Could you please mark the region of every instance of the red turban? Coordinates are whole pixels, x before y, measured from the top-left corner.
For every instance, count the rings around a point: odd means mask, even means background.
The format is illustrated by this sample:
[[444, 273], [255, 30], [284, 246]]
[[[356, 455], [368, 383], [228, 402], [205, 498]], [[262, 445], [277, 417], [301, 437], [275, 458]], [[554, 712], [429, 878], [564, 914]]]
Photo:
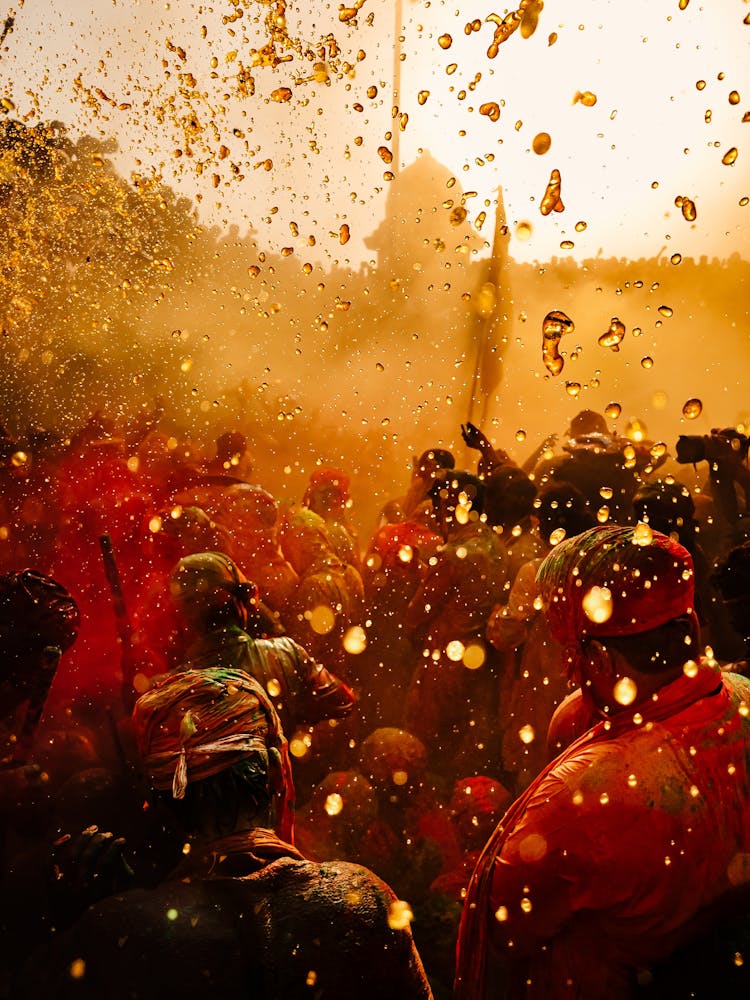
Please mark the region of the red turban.
[[244, 671], [224, 668], [202, 670], [191, 670], [173, 674], [139, 698], [133, 712], [133, 724], [144, 769], [152, 787], [158, 790], [172, 789], [174, 798], [183, 799], [187, 784], [207, 778], [261, 750], [277, 763], [282, 777], [276, 789], [279, 836], [291, 843], [291, 815], [288, 804], [293, 798], [293, 786], [286, 740], [283, 735], [277, 714], [262, 687]]
[[537, 574], [552, 635], [566, 647], [578, 647], [586, 636], [624, 636], [651, 630], [673, 619], [694, 612], [694, 575], [692, 558], [684, 547], [644, 524], [634, 527], [602, 526], [592, 528], [557, 545], [541, 564]]
[[350, 480], [349, 476], [342, 470], [331, 468], [322, 468], [314, 471], [310, 476], [309, 483], [309, 489], [314, 490], [327, 487], [337, 487], [340, 492], [345, 496], [349, 495]]

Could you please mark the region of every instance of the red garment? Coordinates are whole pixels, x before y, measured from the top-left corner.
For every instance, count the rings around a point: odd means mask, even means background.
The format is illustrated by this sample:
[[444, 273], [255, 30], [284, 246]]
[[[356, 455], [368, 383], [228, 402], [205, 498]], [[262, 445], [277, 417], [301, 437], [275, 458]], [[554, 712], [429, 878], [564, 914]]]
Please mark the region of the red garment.
[[[510, 809], [485, 848], [469, 888], [459, 936], [456, 1000], [507, 996], [551, 999], [565, 997], [608, 1000], [633, 996], [638, 971], [669, 955], [696, 930], [694, 918], [748, 878], [741, 872], [750, 847], [750, 777], [748, 773], [750, 681], [736, 675], [721, 675], [704, 664], [694, 677], [682, 676], [649, 699], [594, 725], [548, 766]], [[508, 966], [499, 978], [509, 986], [507, 995], [492, 974], [498, 961]]]

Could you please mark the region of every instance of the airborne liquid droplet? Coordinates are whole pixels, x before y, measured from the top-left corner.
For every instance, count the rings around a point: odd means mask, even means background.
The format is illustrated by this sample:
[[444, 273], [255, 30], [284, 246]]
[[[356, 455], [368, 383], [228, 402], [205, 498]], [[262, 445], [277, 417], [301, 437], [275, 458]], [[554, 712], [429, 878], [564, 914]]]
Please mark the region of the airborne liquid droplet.
[[738, 155], [738, 151], [736, 147], [732, 147], [726, 152], [722, 158], [722, 164], [727, 165], [732, 165], [736, 162]]
[[540, 204], [540, 211], [543, 216], [549, 215], [552, 211], [561, 212], [565, 209], [561, 197], [561, 176], [558, 169], [553, 169], [544, 195]]
[[445, 33], [447, 34], [440, 35], [438, 39], [438, 43], [442, 49], [446, 50], [450, 48], [452, 44], [452, 35]]
[[692, 222], [696, 220], [697, 216], [697, 210], [694, 201], [686, 197], [683, 197], [675, 200], [675, 204], [681, 208], [682, 214], [686, 221]]
[[543, 361], [548, 371], [553, 375], [559, 375], [563, 368], [564, 361], [559, 352], [559, 343], [562, 336], [575, 331], [575, 324], [564, 312], [555, 310], [548, 313], [545, 317], [542, 324], [543, 342], [542, 346], [543, 354]]
[[642, 521], [639, 521], [633, 531], [633, 541], [636, 545], [645, 546], [652, 544], [653, 538], [653, 532], [650, 526], [646, 523]]
[[597, 102], [597, 95], [590, 91], [586, 91], [582, 92], [578, 91], [574, 96], [573, 103], [580, 103], [587, 107], [593, 107]]
[[293, 95], [291, 89], [287, 87], [280, 87], [273, 91], [270, 96], [273, 101], [279, 103], [284, 103], [290, 101]]
[[500, 116], [500, 106], [495, 102], [488, 102], [481, 105], [479, 109], [480, 114], [484, 115], [490, 118], [491, 121], [495, 122], [499, 120]]
[[611, 348], [614, 351], [619, 351], [619, 346], [625, 335], [626, 331], [625, 325], [616, 317], [612, 317], [609, 328], [606, 332], [599, 337], [597, 342], [599, 346]]
[[605, 409], [605, 414], [609, 419], [614, 420], [618, 419], [621, 414], [622, 408], [619, 403], [614, 402], [607, 405]]
[[536, 135], [532, 141], [532, 150], [538, 155], [543, 155], [547, 153], [551, 146], [551, 138], [549, 134], [545, 132], [541, 132]]
[[523, 9], [520, 27], [520, 34], [525, 39], [531, 37], [537, 28], [539, 15], [543, 7], [543, 0], [532, 0], [532, 2], [525, 4], [520, 4]]
[[691, 398], [686, 401], [683, 406], [682, 409], [683, 416], [687, 419], [696, 419], [702, 413], [702, 401], [698, 398]]

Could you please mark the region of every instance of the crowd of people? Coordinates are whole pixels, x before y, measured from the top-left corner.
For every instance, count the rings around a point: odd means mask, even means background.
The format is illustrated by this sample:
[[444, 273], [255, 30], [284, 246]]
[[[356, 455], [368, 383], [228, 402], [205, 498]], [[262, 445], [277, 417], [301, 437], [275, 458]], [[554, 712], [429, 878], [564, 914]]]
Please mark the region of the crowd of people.
[[[119, 424], [98, 413], [71, 439], [34, 427], [21, 440], [0, 432], [0, 673], [2, 754], [0, 785], [3, 915], [1, 994], [10, 998], [163, 996], [201, 997], [328, 998], [703, 997], [748, 995], [750, 958], [750, 794], [750, 495], [746, 437], [731, 427], [677, 441], [674, 460], [665, 446], [617, 437], [602, 415], [586, 409], [573, 420], [558, 450], [554, 434], [521, 466], [471, 423], [461, 428], [471, 467], [440, 446], [416, 456], [404, 493], [385, 504], [369, 538], [359, 536], [346, 470], [316, 467], [298, 504], [280, 503], [254, 476], [245, 434], [227, 430], [205, 456], [161, 432], [159, 407], [138, 421]], [[705, 462], [705, 483], [681, 473]]]

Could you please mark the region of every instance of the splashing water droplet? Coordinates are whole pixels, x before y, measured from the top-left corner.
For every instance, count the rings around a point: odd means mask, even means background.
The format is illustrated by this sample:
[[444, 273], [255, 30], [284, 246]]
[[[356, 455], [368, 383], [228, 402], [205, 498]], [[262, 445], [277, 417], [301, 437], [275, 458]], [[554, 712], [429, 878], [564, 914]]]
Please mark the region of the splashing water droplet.
[[597, 624], [602, 624], [609, 620], [612, 614], [613, 609], [612, 594], [608, 587], [593, 586], [585, 595], [582, 600], [582, 608], [587, 618], [591, 621]]
[[613, 402], [608, 404], [605, 410], [605, 414], [609, 419], [614, 420], [618, 419], [621, 415], [622, 409], [621, 405], [617, 402]]
[[406, 901], [400, 900], [394, 900], [389, 907], [387, 920], [390, 928], [394, 930], [404, 930], [408, 929], [413, 919], [413, 913], [410, 906]]
[[333, 629], [335, 622], [335, 616], [333, 611], [329, 606], [323, 605], [319, 605], [309, 613], [309, 623], [311, 628], [316, 634], [321, 635], [327, 634]]
[[291, 100], [293, 93], [291, 89], [287, 87], [280, 87], [273, 91], [270, 96], [273, 101], [277, 103], [285, 103]]
[[561, 212], [565, 209], [561, 197], [561, 176], [558, 169], [552, 169], [547, 187], [540, 203], [540, 213], [544, 216], [549, 215], [552, 211]]
[[582, 92], [578, 91], [574, 97], [573, 103], [579, 103], [587, 107], [592, 107], [596, 105], [597, 101], [597, 96], [592, 92], [587, 90]]
[[342, 811], [344, 803], [341, 795], [337, 793], [331, 793], [326, 798], [324, 806], [326, 813], [330, 816], [338, 815]]
[[270, 697], [274, 698], [278, 697], [281, 693], [281, 685], [279, 681], [274, 678], [270, 678], [266, 686], [267, 691]]
[[551, 532], [549, 539], [549, 544], [553, 547], [563, 541], [566, 536], [566, 529], [562, 527], [558, 527]]
[[649, 525], [645, 522], [639, 521], [633, 530], [633, 543], [640, 546], [647, 546], [653, 543], [653, 531]]
[[438, 36], [438, 43], [441, 48], [445, 50], [449, 49], [451, 47], [453, 40], [451, 35], [447, 33]]
[[522, 221], [516, 226], [515, 235], [521, 242], [525, 242], [529, 240], [532, 234], [532, 227], [530, 223], [525, 221]]
[[624, 676], [618, 680], [613, 689], [613, 695], [618, 704], [625, 706], [632, 704], [635, 700], [637, 696], [637, 686], [631, 677]]
[[480, 114], [489, 117], [491, 121], [496, 122], [499, 120], [501, 112], [499, 105], [495, 102], [487, 102], [480, 105], [479, 110]]
[[532, 141], [532, 150], [538, 155], [543, 155], [547, 153], [551, 147], [551, 136], [545, 132], [541, 132], [536, 135]]
[[470, 670], [474, 670], [478, 669], [484, 664], [486, 657], [486, 653], [484, 647], [477, 643], [472, 643], [466, 647], [462, 657], [462, 662], [464, 667]]
[[683, 672], [688, 678], [692, 678], [696, 677], [699, 671], [698, 663], [694, 660], [688, 659], [683, 666]]
[[625, 336], [626, 330], [625, 324], [621, 322], [618, 317], [611, 317], [609, 329], [599, 337], [597, 342], [599, 346], [612, 349], [614, 351], [619, 351], [619, 346]]
[[561, 337], [566, 334], [574, 332], [575, 328], [574, 322], [563, 311], [553, 310], [545, 316], [542, 326], [543, 340], [542, 347], [544, 364], [551, 375], [559, 375], [564, 365], [564, 360], [559, 352], [559, 345]]
[[702, 401], [698, 398], [689, 398], [684, 404], [682, 408], [682, 414], [687, 419], [696, 419], [702, 412], [703, 406]]
[[446, 654], [449, 659], [454, 662], [461, 662], [465, 649], [464, 644], [458, 640], [453, 640], [448, 643], [445, 649]]
[[359, 655], [367, 648], [367, 637], [364, 629], [360, 626], [352, 626], [345, 633], [342, 640], [342, 644], [346, 652], [352, 655]]
[[730, 166], [734, 164], [738, 157], [738, 151], [736, 147], [732, 147], [726, 152], [722, 158], [722, 164]]

